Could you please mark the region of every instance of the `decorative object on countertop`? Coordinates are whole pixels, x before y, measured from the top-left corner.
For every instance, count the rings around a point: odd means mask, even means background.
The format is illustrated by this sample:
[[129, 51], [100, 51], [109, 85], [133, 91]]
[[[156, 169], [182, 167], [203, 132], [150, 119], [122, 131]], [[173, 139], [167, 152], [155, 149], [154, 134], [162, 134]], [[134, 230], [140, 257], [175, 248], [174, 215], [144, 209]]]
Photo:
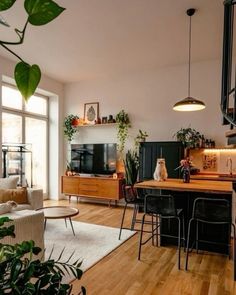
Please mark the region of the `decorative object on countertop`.
[[197, 9], [191, 8], [187, 10], [186, 13], [190, 18], [189, 27], [189, 53], [188, 58], [189, 56], [188, 63], [188, 96], [180, 101], [179, 101], [173, 106], [173, 110], [178, 111], [195, 111], [202, 110], [206, 107], [205, 106], [204, 102], [201, 101], [190, 96], [190, 92], [191, 72], [191, 18], [194, 14], [196, 10]]
[[202, 167], [204, 171], [207, 171], [216, 172], [218, 168], [217, 167], [217, 153], [214, 152], [204, 151], [202, 155]]
[[154, 177], [155, 180], [160, 181], [165, 181], [168, 177], [165, 161], [165, 159], [163, 158], [158, 158], [157, 161], [156, 167], [154, 173], [153, 177]]
[[77, 125], [73, 125], [72, 123], [75, 123], [75, 119], [77, 123], [77, 120], [80, 118], [76, 115], [71, 114], [66, 117], [65, 117], [63, 126], [64, 128], [64, 134], [67, 138], [69, 142], [71, 142], [75, 134], [76, 133], [78, 132]]
[[94, 122], [97, 122], [99, 115], [99, 103], [97, 102], [93, 102], [95, 103], [85, 103], [84, 106], [84, 118], [85, 124], [87, 124], [92, 125], [96, 123]]
[[124, 110], [121, 110], [116, 116], [116, 123], [118, 123], [118, 130], [117, 137], [119, 142], [118, 145], [118, 150], [120, 153], [121, 158], [124, 150], [126, 140], [128, 136], [128, 130], [131, 126], [129, 116]]
[[192, 165], [192, 162], [188, 156], [186, 159], [182, 159], [180, 162], [180, 166], [177, 167], [176, 170], [179, 169], [181, 169], [181, 171], [183, 174], [183, 182], [185, 183], [189, 183], [190, 181], [190, 169]]
[[[15, 66], [14, 75], [17, 87], [26, 102], [34, 93], [36, 89], [39, 84], [41, 77], [41, 71], [38, 65], [35, 64], [31, 65], [22, 59], [19, 55], [8, 47], [14, 45], [20, 45], [24, 43], [27, 26], [30, 24], [34, 26], [41, 26], [46, 24], [52, 21], [60, 15], [66, 8], [61, 7], [55, 2], [51, 0], [45, 1], [44, 0], [32, 1], [24, 0], [24, 6], [27, 17], [23, 28], [21, 29], [15, 28], [14, 31], [18, 40], [12, 42], [0, 40], [0, 45], [9, 52], [16, 58], [20, 60]], [[17, 0], [1, 0], [0, 11], [4, 11], [10, 9], [14, 4]], [[1, 16], [0, 24], [10, 27], [7, 21], [5, 21]], [[40, 42], [42, 41], [38, 40]]]

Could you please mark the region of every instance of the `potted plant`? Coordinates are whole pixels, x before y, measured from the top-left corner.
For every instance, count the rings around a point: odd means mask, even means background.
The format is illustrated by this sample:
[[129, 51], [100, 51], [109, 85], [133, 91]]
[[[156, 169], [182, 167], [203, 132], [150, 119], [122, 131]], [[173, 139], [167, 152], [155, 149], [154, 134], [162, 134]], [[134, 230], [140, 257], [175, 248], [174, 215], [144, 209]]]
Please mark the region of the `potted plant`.
[[136, 151], [128, 150], [125, 157], [124, 161], [125, 173], [125, 181], [126, 185], [132, 186], [136, 183], [138, 175], [139, 163], [139, 159], [137, 154]]
[[[12, 245], [6, 244], [0, 244], [0, 270], [1, 268], [0, 277], [0, 294], [29, 294], [33, 295], [48, 294], [62, 294], [67, 295], [71, 294], [72, 285], [64, 283], [62, 283], [62, 279], [65, 272], [71, 272], [75, 278], [80, 279], [83, 273], [80, 268], [81, 264], [80, 259], [71, 264], [71, 257], [64, 262], [59, 261], [63, 253], [59, 256], [58, 260], [51, 259], [51, 254], [48, 260], [43, 261], [39, 259], [35, 260], [31, 259], [33, 254], [38, 255], [42, 250], [36, 246], [32, 240], [30, 241], [25, 241], [19, 244]], [[14, 225], [4, 226], [4, 223], [11, 221], [8, 217], [0, 217], [0, 239], [9, 236], [14, 237]], [[86, 294], [86, 290], [82, 286], [80, 294]]]
[[121, 110], [116, 116], [116, 123], [118, 123], [118, 130], [117, 137], [119, 142], [118, 145], [118, 150], [122, 156], [124, 149], [126, 140], [128, 136], [128, 130], [131, 126], [129, 117], [127, 113], [123, 110]]
[[[23, 97], [26, 101], [33, 95], [40, 81], [41, 77], [41, 72], [39, 66], [35, 64], [30, 65], [25, 61], [19, 55], [9, 48], [12, 44], [13, 46], [22, 44], [24, 42], [25, 36], [26, 31], [29, 24], [36, 26], [44, 25], [52, 21], [62, 13], [66, 8], [61, 7], [55, 2], [51, 0], [39, 0], [35, 1], [25, 0], [24, 2], [24, 6], [27, 17], [26, 21], [24, 25], [23, 29], [15, 28], [15, 32], [18, 39], [17, 41], [12, 42], [0, 40], [0, 45], [9, 52], [16, 58], [20, 61], [16, 64], [14, 74], [16, 84]], [[10, 9], [14, 4], [17, 0], [1, 0], [0, 11], [4, 11]], [[0, 24], [7, 26], [9, 26], [5, 20], [1, 19]]]
[[64, 127], [64, 134], [67, 138], [69, 142], [71, 142], [75, 134], [78, 132], [77, 125], [75, 125], [75, 120], [79, 120], [79, 117], [76, 115], [71, 114], [66, 117], [65, 117], [63, 125]]
[[145, 141], [148, 136], [148, 135], [146, 131], [143, 131], [139, 129], [139, 131], [137, 135], [134, 140], [135, 149], [138, 154], [139, 150], [139, 147], [141, 142], [145, 142]]
[[174, 137], [176, 137], [178, 141], [182, 142], [183, 146], [186, 148], [193, 148], [197, 146], [201, 138], [201, 134], [194, 129], [189, 127], [187, 128], [182, 128], [174, 134]]

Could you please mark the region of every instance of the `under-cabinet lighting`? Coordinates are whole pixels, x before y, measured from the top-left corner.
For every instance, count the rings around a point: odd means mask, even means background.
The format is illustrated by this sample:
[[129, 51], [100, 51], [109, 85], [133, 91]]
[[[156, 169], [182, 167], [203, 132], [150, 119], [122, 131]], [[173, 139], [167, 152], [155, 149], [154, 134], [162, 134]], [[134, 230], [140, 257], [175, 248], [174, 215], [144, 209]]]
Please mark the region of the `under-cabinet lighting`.
[[212, 152], [210, 153], [215, 152], [229, 152], [236, 153], [236, 148], [212, 148], [214, 149], [209, 148], [205, 148], [204, 151], [205, 152]]

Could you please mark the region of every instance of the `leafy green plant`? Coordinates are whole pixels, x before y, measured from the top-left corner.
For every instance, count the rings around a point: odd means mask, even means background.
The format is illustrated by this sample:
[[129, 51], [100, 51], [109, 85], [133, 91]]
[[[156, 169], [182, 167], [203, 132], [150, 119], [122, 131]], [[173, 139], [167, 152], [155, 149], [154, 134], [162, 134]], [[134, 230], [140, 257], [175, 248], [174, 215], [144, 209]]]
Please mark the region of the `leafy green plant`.
[[149, 136], [146, 131], [143, 131], [139, 129], [139, 131], [137, 135], [134, 140], [135, 150], [138, 154], [140, 143], [145, 141], [148, 136]]
[[[35, 246], [34, 241], [25, 241], [19, 244], [12, 245], [4, 244], [0, 244], [0, 294], [9, 294], [16, 295], [24, 294], [30, 295], [53, 294], [67, 295], [71, 294], [72, 286], [69, 284], [62, 283], [62, 279], [65, 273], [71, 273], [75, 278], [80, 279], [83, 273], [80, 267], [82, 262], [78, 260], [71, 264], [71, 261], [73, 254], [64, 262], [60, 261], [63, 254], [63, 250], [57, 260], [52, 259], [50, 254], [49, 260], [43, 261], [39, 259], [33, 260], [32, 258], [33, 254], [37, 255], [40, 253], [41, 249]], [[0, 238], [7, 236], [15, 237], [14, 230], [14, 224], [7, 227], [3, 227], [4, 223], [11, 220], [7, 217], [2, 217], [0, 220]], [[86, 290], [82, 286], [80, 294], [86, 294]]]
[[126, 185], [128, 185], [133, 186], [137, 181], [139, 166], [139, 158], [136, 152], [134, 151], [128, 150], [125, 157], [124, 161], [125, 173], [125, 181]]
[[195, 129], [189, 127], [187, 128], [182, 128], [173, 135], [173, 137], [177, 137], [175, 138], [182, 143], [185, 148], [189, 148], [194, 147], [198, 144], [201, 137], [200, 133], [195, 130]]
[[[31, 65], [25, 61], [16, 53], [11, 49], [8, 46], [14, 45], [13, 46], [22, 44], [24, 41], [26, 30], [29, 24], [36, 26], [44, 25], [52, 21], [62, 13], [66, 9], [59, 6], [58, 4], [51, 0], [24, 0], [24, 7], [27, 14], [27, 18], [25, 23], [22, 29], [15, 28], [14, 30], [19, 40], [12, 42], [0, 40], [0, 45], [17, 58], [21, 61], [16, 64], [14, 74], [15, 81], [17, 86], [23, 97], [26, 101], [33, 95], [40, 81], [41, 77], [41, 71], [38, 65], [35, 64]], [[0, 11], [4, 11], [10, 9], [17, 0], [0, 0]], [[1, 23], [9, 26], [6, 21]]]
[[80, 118], [76, 115], [71, 114], [66, 117], [65, 117], [63, 126], [64, 128], [64, 134], [68, 139], [69, 142], [71, 142], [74, 136], [78, 131], [78, 127], [77, 129], [76, 127], [72, 125], [73, 120], [78, 119]]
[[118, 130], [117, 137], [119, 142], [118, 145], [118, 151], [120, 152], [121, 156], [124, 150], [126, 140], [128, 136], [128, 130], [131, 126], [129, 117], [127, 113], [123, 110], [121, 110], [116, 116], [116, 123], [118, 123]]

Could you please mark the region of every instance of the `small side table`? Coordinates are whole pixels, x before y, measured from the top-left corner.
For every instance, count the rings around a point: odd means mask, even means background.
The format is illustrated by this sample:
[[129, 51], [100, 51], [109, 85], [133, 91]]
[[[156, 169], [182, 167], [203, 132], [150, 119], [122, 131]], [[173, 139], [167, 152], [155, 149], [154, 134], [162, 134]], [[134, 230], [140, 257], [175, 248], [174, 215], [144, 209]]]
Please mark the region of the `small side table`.
[[73, 234], [74, 236], [75, 234], [72, 222], [71, 217], [75, 216], [79, 214], [79, 210], [77, 208], [73, 208], [68, 206], [48, 206], [50, 207], [45, 207], [37, 209], [37, 211], [42, 211], [44, 214], [44, 219], [45, 217], [44, 224], [44, 230], [46, 227], [47, 219], [64, 219], [65, 221], [66, 227], [67, 225], [66, 219], [68, 218], [69, 219]]

